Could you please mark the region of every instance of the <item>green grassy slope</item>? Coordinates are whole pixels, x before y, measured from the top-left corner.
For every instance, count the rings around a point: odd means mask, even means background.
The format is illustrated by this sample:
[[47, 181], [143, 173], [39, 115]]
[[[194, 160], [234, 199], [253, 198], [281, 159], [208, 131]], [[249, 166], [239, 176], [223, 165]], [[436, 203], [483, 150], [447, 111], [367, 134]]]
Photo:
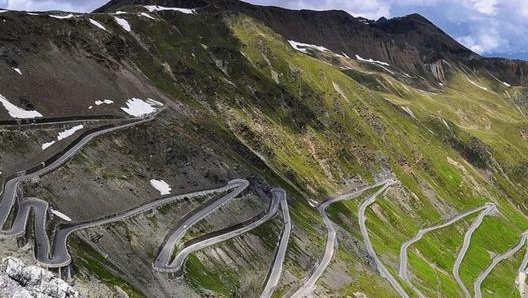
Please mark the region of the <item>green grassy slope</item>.
[[[133, 14], [122, 16], [131, 23], [132, 33], [123, 30], [107, 15], [94, 16], [110, 28], [112, 36], [106, 45], [110, 52], [126, 51], [120, 59], [146, 76], [154, 86], [174, 101], [167, 103], [174, 113], [169, 117], [162, 115], [163, 129], [195, 139], [204, 147], [209, 144], [227, 160], [240, 163], [242, 168], [264, 177], [270, 184], [286, 188], [294, 227], [285, 267], [289, 277], [280, 284], [280, 293], [289, 292], [308, 273], [322, 251], [325, 235], [320, 216], [306, 199], [319, 201], [334, 193], [374, 181], [376, 174], [383, 170], [392, 170], [400, 184], [392, 188], [367, 210], [367, 225], [375, 248], [383, 262], [394, 275], [398, 273], [400, 245], [423, 227], [439, 223], [459, 213], [492, 202], [497, 205], [498, 213], [485, 219], [474, 235], [460, 272], [467, 287], [471, 289], [474, 279], [487, 266], [493, 254], [502, 252], [516, 243], [521, 233], [528, 228], [524, 201], [528, 191], [528, 122], [517, 98], [526, 91], [521, 87], [507, 87], [494, 79], [452, 68], [447, 83], [433, 90], [421, 90], [397, 80], [389, 73], [331, 53], [313, 53], [309, 55], [295, 50], [281, 37], [254, 20], [243, 16], [209, 10], [193, 16], [170, 11], [151, 14], [158, 19], [153, 20]], [[409, 250], [409, 267], [413, 283], [428, 296], [456, 297], [462, 294], [450, 272], [465, 231], [475, 216], [471, 216], [453, 226], [429, 234]], [[377, 274], [366, 255], [357, 227], [357, 211], [360, 200], [333, 205], [328, 211], [339, 226], [341, 240], [352, 239], [352, 251], [338, 247], [333, 263], [343, 264], [352, 280], [339, 285], [318, 284], [318, 291], [322, 288], [345, 297], [360, 291], [370, 297], [395, 297], [389, 284]], [[222, 264], [204, 264], [194, 255], [189, 259], [186, 279], [193, 287], [207, 289], [219, 296], [236, 295], [237, 282], [231, 271], [222, 272]], [[507, 297], [516, 291], [514, 281], [521, 252], [500, 266], [484, 283], [485, 294]], [[266, 227], [254, 232], [265, 240]], [[410, 295], [414, 295], [408, 286], [403, 285]], [[152, 131], [162, 130], [152, 124]]]

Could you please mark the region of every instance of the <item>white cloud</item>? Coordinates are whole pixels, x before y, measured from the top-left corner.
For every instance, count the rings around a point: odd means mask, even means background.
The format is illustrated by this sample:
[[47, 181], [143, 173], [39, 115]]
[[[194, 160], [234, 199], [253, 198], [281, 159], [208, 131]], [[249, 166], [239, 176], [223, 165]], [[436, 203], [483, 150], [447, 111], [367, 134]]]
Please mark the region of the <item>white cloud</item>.
[[472, 8], [478, 12], [485, 15], [491, 15], [495, 14], [497, 9], [496, 4], [497, 6], [497, 0], [469, 0], [469, 4], [471, 8]]
[[463, 36], [458, 38], [459, 42], [465, 45], [473, 51], [480, 54], [488, 54], [493, 52], [499, 48], [506, 41], [502, 39], [497, 31], [490, 29], [490, 30], [478, 33], [478, 34]]
[[[5, 7], [12, 10], [33, 11], [37, 11], [58, 10], [66, 11], [85, 12], [91, 11], [100, 6], [106, 2], [105, 0], [7, 0], [3, 0], [8, 4]], [[0, 0], [0, 4], [3, 2]]]
[[521, 17], [528, 18], [528, 2], [524, 1], [523, 2], [519, 4], [519, 10], [518, 8], [517, 12]]

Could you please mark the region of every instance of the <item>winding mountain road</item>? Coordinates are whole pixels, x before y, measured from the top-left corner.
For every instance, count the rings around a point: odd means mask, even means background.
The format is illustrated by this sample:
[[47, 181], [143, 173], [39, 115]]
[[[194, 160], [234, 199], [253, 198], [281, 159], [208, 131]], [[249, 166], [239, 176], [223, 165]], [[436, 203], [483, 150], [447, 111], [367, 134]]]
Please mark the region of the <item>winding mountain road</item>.
[[389, 179], [383, 186], [383, 187], [374, 194], [365, 200], [361, 205], [358, 211], [358, 217], [360, 228], [361, 233], [369, 256], [373, 258], [377, 267], [379, 273], [381, 277], [385, 278], [391, 285], [394, 289], [401, 297], [408, 298], [409, 296], [402, 287], [393, 275], [388, 271], [379, 258], [376, 253], [371, 243], [366, 224], [365, 212], [368, 207], [375, 202], [376, 198], [382, 193], [390, 186], [396, 183], [396, 180]]
[[93, 139], [98, 136], [144, 123], [153, 120], [156, 114], [148, 118], [120, 125], [110, 126], [106, 126], [102, 129], [96, 129], [75, 141], [68, 149], [59, 156], [53, 159], [48, 163], [44, 162], [40, 166], [31, 171], [20, 171], [17, 176], [12, 176], [5, 182], [0, 199], [0, 227], [4, 226], [15, 203], [18, 198], [19, 204], [17, 213], [11, 228], [7, 230], [0, 230], [0, 238], [10, 238], [24, 235], [31, 209], [35, 212], [35, 256], [38, 262], [45, 264], [51, 263], [55, 258], [62, 259], [67, 256], [58, 254], [50, 258], [50, 246], [48, 237], [45, 230], [48, 207], [48, 202], [35, 198], [28, 198], [22, 199], [22, 193], [18, 191], [20, 182], [25, 181], [45, 175], [56, 169], [62, 165], [72, 157], [84, 146]]
[[400, 260], [399, 275], [404, 281], [409, 281], [408, 270], [408, 248], [415, 243], [422, 239], [425, 234], [439, 229], [447, 227], [470, 215], [483, 210], [487, 208], [489, 205], [484, 205], [480, 207], [466, 212], [458, 215], [447, 221], [441, 224], [432, 226], [422, 229], [412, 238], [406, 241], [401, 245], [400, 252]]
[[53, 245], [53, 259], [44, 260], [38, 259], [41, 265], [52, 268], [64, 267], [71, 263], [71, 257], [68, 252], [67, 247], [67, 239], [70, 234], [77, 231], [102, 225], [123, 220], [160, 207], [167, 204], [191, 198], [219, 193], [231, 190], [234, 190], [225, 196], [228, 196], [242, 188], [245, 188], [248, 182], [245, 180], [236, 179], [229, 182], [226, 186], [219, 188], [199, 191], [195, 192], [164, 197], [153, 201], [131, 210], [109, 216], [103, 218], [81, 223], [66, 227], [56, 229], [55, 231]]
[[328, 216], [326, 210], [328, 206], [336, 202], [353, 199], [359, 196], [367, 190], [384, 185], [382, 189], [383, 191], [378, 191], [376, 194], [382, 193], [386, 188], [388, 184], [394, 183], [394, 180], [390, 179], [381, 182], [346, 193], [334, 198], [328, 199], [322, 202], [317, 208], [322, 217], [327, 229], [327, 236], [324, 253], [318, 262], [316, 263], [309, 276], [303, 280], [301, 287], [291, 295], [288, 297], [293, 298], [300, 298], [306, 296], [314, 287], [316, 283], [330, 263], [333, 256], [334, 250], [336, 243], [336, 231], [332, 222]]
[[[492, 259], [491, 263], [487, 266], [483, 272], [481, 272], [474, 282], [473, 286], [474, 290], [474, 298], [482, 298], [481, 287], [482, 283], [491, 272], [496, 266], [500, 262], [511, 257], [524, 246], [526, 247], [528, 238], [528, 231], [524, 231], [521, 235], [519, 242], [513, 247], [507, 251], [502, 254], [496, 256]], [[523, 262], [524, 264], [524, 259]]]
[[474, 232], [481, 224], [485, 216], [489, 215], [496, 211], [496, 206], [492, 203], [486, 203], [486, 208], [481, 211], [481, 212], [468, 229], [465, 234], [463, 244], [461, 248], [458, 253], [453, 266], [452, 273], [457, 283], [463, 291], [465, 297], [470, 298], [470, 294], [469, 291], [460, 277], [459, 272], [460, 266], [466, 254], [470, 244], [472, 236]]
[[249, 182], [247, 180], [237, 179], [229, 183], [234, 184], [238, 186], [231, 192], [220, 198], [215, 200], [211, 203], [206, 204], [206, 206], [193, 212], [187, 216], [183, 218], [174, 231], [168, 234], [153, 264], [153, 268], [158, 271], [167, 272], [175, 272], [179, 271], [181, 266], [171, 261], [172, 256], [177, 244], [188, 230], [196, 223], [229, 201], [237, 196], [249, 186]]
[[270, 298], [274, 292], [279, 283], [280, 279], [283, 269], [283, 265], [285, 258], [288, 244], [292, 227], [288, 204], [286, 198], [286, 192], [282, 189], [273, 189], [273, 194], [281, 197], [280, 204], [281, 202], [280, 209], [281, 208], [284, 225], [279, 242], [277, 249], [274, 256], [274, 260], [271, 266], [266, 279], [264, 283], [265, 286], [261, 294], [260, 298]]
[[176, 256], [173, 261], [170, 260], [176, 245], [187, 231], [197, 222], [201, 220], [215, 210], [237, 196], [249, 186], [249, 181], [242, 179], [236, 179], [231, 181], [224, 187], [171, 196], [166, 196], [133, 209], [101, 218], [81, 223], [60, 225], [55, 228], [53, 238], [53, 246], [51, 246], [46, 230], [47, 215], [49, 206], [46, 201], [36, 198], [23, 198], [18, 186], [21, 182], [48, 174], [62, 165], [73, 156], [84, 146], [93, 139], [98, 136], [153, 120], [157, 113], [137, 121], [126, 120], [127, 124], [119, 125], [109, 125], [89, 131], [76, 140], [62, 153], [30, 170], [20, 172], [6, 181], [2, 190], [0, 199], [0, 227], [4, 226], [7, 221], [14, 205], [18, 201], [16, 216], [10, 229], [0, 231], [0, 238], [10, 238], [22, 236], [26, 230], [31, 211], [34, 213], [35, 237], [35, 258], [41, 266], [51, 268], [59, 268], [71, 264], [71, 257], [67, 248], [67, 240], [69, 235], [76, 231], [126, 219], [173, 202], [194, 197], [230, 191], [222, 197], [216, 199], [192, 212], [183, 218], [180, 225], [167, 236], [153, 265], [154, 270], [169, 272], [180, 272], [188, 255], [196, 251], [241, 235], [267, 222], [277, 214], [280, 205], [283, 212], [284, 227], [272, 266], [265, 282], [266, 286], [263, 292], [263, 297], [270, 297], [280, 278], [281, 273], [291, 230], [291, 224], [285, 190], [279, 189], [272, 189], [273, 198], [267, 211], [262, 214], [236, 226], [208, 234], [191, 244], [186, 243], [183, 248]]
[[185, 260], [190, 254], [207, 247], [232, 239], [250, 231], [271, 220], [277, 213], [279, 208], [280, 202], [286, 200], [285, 196], [277, 195], [274, 192], [273, 198], [267, 211], [264, 216], [262, 216], [257, 220], [252, 222], [237, 229], [224, 233], [212, 237], [185, 247], [179, 251], [173, 261], [167, 266], [160, 268], [155, 268], [156, 270], [168, 272], [178, 272], [183, 273], [182, 271]]

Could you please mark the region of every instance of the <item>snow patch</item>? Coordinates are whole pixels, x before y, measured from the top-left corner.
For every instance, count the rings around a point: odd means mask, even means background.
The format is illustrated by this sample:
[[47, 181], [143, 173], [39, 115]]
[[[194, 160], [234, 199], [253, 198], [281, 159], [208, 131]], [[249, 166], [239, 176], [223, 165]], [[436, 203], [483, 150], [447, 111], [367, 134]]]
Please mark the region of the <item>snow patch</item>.
[[97, 106], [104, 104], [109, 105], [114, 103], [114, 101], [106, 99], [102, 100], [104, 101], [98, 100], [96, 100], [95, 103]]
[[122, 107], [120, 108], [128, 114], [133, 116], [138, 117], [144, 116], [152, 113], [156, 111], [156, 110], [155, 106], [162, 105], [160, 102], [155, 101], [149, 98], [146, 102], [141, 99], [137, 98], [129, 98], [126, 103], [127, 107]]
[[73, 220], [70, 217], [61, 212], [57, 210], [55, 210], [51, 208], [50, 207], [50, 212], [62, 219], [68, 222], [70, 222]]
[[372, 63], [381, 65], [386, 66], [390, 66], [390, 64], [389, 63], [376, 60], [371, 59], [373, 58], [366, 59], [361, 57], [362, 56], [356, 55], [355, 54], [356, 59], [363, 62]]
[[128, 21], [122, 18], [114, 17], [114, 18], [116, 21], [125, 31], [130, 32], [131, 30], [130, 23], [129, 25]]
[[0, 102], [8, 112], [11, 117], [19, 119], [31, 119], [41, 117], [43, 117], [43, 115], [37, 111], [33, 110], [29, 111], [22, 109], [11, 103], [3, 96], [0, 93]]
[[139, 16], [141, 16], [154, 20], [155, 20], [157, 19], [148, 14], [144, 12], [143, 12], [139, 14], [141, 15]]
[[88, 108], [89, 110], [93, 109], [93, 106], [89, 106]]
[[12, 67], [12, 69], [20, 75], [22, 75], [22, 73], [20, 69], [18, 68]]
[[308, 54], [307, 48], [308, 49], [314, 49], [323, 52], [329, 51], [328, 49], [322, 46], [313, 45], [300, 42], [297, 42], [292, 40], [288, 40], [288, 42], [295, 50]]
[[60, 141], [71, 136], [76, 132], [83, 129], [85, 127], [82, 125], [78, 125], [68, 129], [67, 129], [59, 133], [57, 137], [57, 140], [55, 140], [45, 143], [41, 146], [42, 150], [45, 150], [57, 142], [55, 141]]
[[127, 12], [121, 11], [116, 11], [114, 14], [118, 15], [127, 14]]
[[78, 125], [63, 131], [59, 133], [58, 137], [57, 138], [59, 141], [64, 139], [68, 137], [73, 135], [76, 132], [83, 129], [85, 127], [82, 125]]
[[502, 81], [501, 83], [505, 86], [507, 87], [511, 87], [511, 84], [510, 84], [506, 82]]
[[178, 8], [174, 7], [167, 7], [155, 5], [146, 5], [148, 6], [144, 6], [149, 12], [162, 11], [177, 11], [186, 14], [193, 14], [195, 13], [195, 9]]
[[358, 61], [368, 63], [373, 64], [380, 67], [391, 74], [393, 74], [395, 73], [386, 67], [391, 65], [388, 64], [388, 63], [376, 60], [371, 59], [373, 58], [365, 59], [358, 55], [355, 55], [355, 56]]
[[105, 31], [107, 31], [107, 30], [102, 24], [97, 21], [90, 18], [89, 21], [91, 24]]
[[171, 191], [171, 188], [169, 184], [162, 180], [151, 179], [150, 182], [151, 185], [160, 192], [161, 195], [169, 195]]
[[54, 144], [55, 144], [56, 141], [53, 141], [45, 143], [41, 146], [42, 150], [45, 150]]
[[475, 86], [483, 90], [489, 91], [487, 90], [489, 89], [485, 87], [481, 85], [480, 85], [468, 78], [467, 79], [468, 81]]
[[69, 19], [74, 17], [74, 15], [73, 14], [69, 14], [67, 15], [50, 15], [48, 16], [54, 18], [59, 19]]
[[9, 10], [0, 10], [0, 13], [4, 13], [8, 11]]
[[28, 15], [35, 16], [39, 16], [40, 14], [39, 13], [27, 12]]

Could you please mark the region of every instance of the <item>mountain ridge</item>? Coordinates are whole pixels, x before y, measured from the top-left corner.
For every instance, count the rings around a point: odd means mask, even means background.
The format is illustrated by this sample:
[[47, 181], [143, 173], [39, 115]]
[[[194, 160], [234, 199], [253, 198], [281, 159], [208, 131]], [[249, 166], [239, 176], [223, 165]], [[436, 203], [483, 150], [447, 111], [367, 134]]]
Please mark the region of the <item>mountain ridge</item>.
[[94, 11], [102, 12], [114, 10], [127, 5], [155, 5], [188, 8], [216, 9], [244, 14], [260, 21], [288, 40], [323, 46], [339, 54], [344, 53], [351, 57], [358, 55], [364, 58], [387, 62], [402, 72], [425, 78], [432, 86], [446, 81], [445, 77], [436, 75], [437, 69], [446, 76], [452, 71], [441, 61], [447, 61], [451, 65], [469, 72], [473, 70], [485, 73], [490, 72], [494, 76], [515, 84], [528, 84], [528, 62], [503, 58], [488, 58], [475, 53], [457, 41], [422, 15], [415, 13], [404, 16], [367, 22], [363, 17], [355, 17], [342, 10], [295, 10], [272, 6], [255, 5], [241, 1], [232, 0], [113, 0]]

